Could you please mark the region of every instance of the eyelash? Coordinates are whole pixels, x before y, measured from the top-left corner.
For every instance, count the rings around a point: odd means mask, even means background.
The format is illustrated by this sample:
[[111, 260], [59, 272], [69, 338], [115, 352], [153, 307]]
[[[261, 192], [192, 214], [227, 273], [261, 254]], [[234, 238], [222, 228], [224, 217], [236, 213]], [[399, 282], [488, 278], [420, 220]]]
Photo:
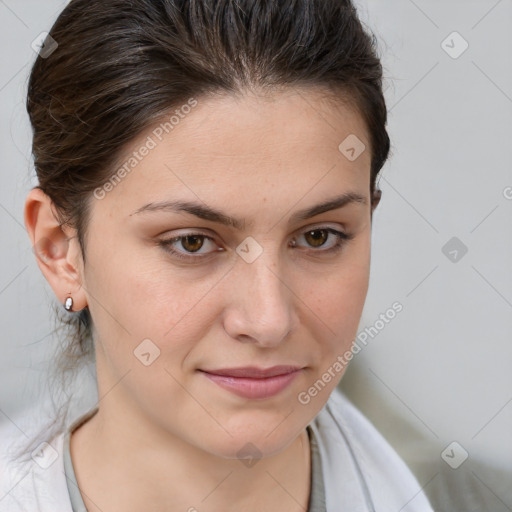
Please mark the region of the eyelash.
[[[172, 248], [173, 244], [187, 237], [201, 237], [214, 242], [214, 239], [202, 233], [191, 232], [169, 239], [161, 240], [157, 243], [166, 251], [179, 259], [187, 261], [198, 261], [207, 258], [213, 254], [213, 253], [197, 256], [184, 255], [183, 253]], [[327, 227], [317, 227], [319, 228], [309, 229], [302, 234], [311, 232], [324, 231], [335, 235], [337, 240], [335, 245], [328, 249], [320, 250], [312, 249], [312, 253], [334, 254], [338, 253], [345, 245], [346, 242], [353, 239], [355, 235], [346, 233]]]

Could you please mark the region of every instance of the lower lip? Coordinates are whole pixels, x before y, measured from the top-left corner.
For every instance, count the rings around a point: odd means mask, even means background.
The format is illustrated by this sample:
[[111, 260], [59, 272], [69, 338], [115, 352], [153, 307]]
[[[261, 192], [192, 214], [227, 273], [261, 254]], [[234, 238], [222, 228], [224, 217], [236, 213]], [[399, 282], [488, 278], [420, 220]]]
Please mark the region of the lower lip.
[[206, 377], [221, 387], [241, 397], [251, 399], [262, 399], [269, 398], [276, 395], [285, 389], [301, 371], [299, 370], [287, 374], [258, 379], [254, 378], [245, 378], [224, 376], [203, 372]]

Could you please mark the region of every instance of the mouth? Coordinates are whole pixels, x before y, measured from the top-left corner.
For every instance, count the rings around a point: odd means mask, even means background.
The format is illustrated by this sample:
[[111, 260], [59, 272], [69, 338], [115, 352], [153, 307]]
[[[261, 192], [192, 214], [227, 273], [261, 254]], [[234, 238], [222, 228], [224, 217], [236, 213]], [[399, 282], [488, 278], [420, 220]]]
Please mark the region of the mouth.
[[223, 389], [241, 397], [251, 399], [262, 399], [269, 398], [278, 394], [288, 387], [291, 382], [302, 372], [303, 368], [296, 366], [282, 365], [269, 368], [247, 367], [218, 369], [212, 370], [198, 370], [202, 373], [211, 381]]

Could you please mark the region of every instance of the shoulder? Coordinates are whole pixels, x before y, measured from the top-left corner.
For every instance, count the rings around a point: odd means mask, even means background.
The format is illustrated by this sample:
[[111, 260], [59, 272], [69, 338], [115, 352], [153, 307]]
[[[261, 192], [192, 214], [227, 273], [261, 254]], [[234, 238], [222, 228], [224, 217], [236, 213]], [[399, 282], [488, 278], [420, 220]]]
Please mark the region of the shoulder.
[[337, 387], [332, 393], [324, 407], [313, 421], [315, 425], [320, 444], [324, 445], [325, 453], [330, 453], [333, 461], [327, 470], [326, 482], [336, 486], [336, 479], [344, 477], [340, 474], [334, 475], [335, 470], [345, 471], [340, 463], [336, 461], [336, 453], [345, 459], [349, 456], [353, 460], [354, 472], [360, 474], [363, 484], [377, 509], [390, 509], [395, 506], [404, 512], [433, 512], [433, 511], [417, 480], [405, 463], [391, 446], [370, 422], [349, 400]]
[[[34, 423], [34, 409], [30, 409], [13, 418], [3, 418], [0, 424], [0, 486], [0, 512], [72, 512], [64, 469], [63, 448], [64, 433], [59, 433], [47, 440], [36, 441]], [[36, 444], [31, 446], [31, 441]]]

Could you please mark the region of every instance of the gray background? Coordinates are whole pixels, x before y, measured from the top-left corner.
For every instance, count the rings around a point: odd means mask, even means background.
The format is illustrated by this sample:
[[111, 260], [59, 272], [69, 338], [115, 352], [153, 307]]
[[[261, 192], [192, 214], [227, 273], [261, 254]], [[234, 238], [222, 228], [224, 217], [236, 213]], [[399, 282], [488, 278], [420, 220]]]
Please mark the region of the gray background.
[[[340, 385], [349, 397], [385, 436], [412, 469], [437, 511], [512, 511], [512, 300], [512, 168], [512, 1], [362, 0], [357, 2], [361, 18], [377, 34], [385, 69], [392, 154], [381, 175], [383, 198], [374, 216], [371, 281], [360, 330], [370, 327], [397, 300], [404, 310], [374, 336], [354, 359]], [[30, 45], [37, 35], [48, 29], [67, 2], [52, 0], [0, 0], [1, 48], [0, 87], [0, 142], [1, 156], [0, 223], [1, 251], [0, 301], [2, 336], [0, 343], [0, 421], [11, 421], [44, 397], [43, 384], [47, 375], [48, 354], [55, 348], [50, 309], [54, 296], [37, 266], [23, 222], [23, 207], [26, 194], [34, 184], [30, 150], [30, 131], [23, 103], [27, 77], [35, 55]], [[440, 455], [454, 441], [459, 444], [449, 454], [454, 462], [466, 451], [469, 457], [455, 470]], [[444, 247], [453, 237], [458, 256], [454, 262]], [[469, 47], [459, 55], [465, 40]], [[464, 256], [460, 250], [463, 244], [468, 250]]]

